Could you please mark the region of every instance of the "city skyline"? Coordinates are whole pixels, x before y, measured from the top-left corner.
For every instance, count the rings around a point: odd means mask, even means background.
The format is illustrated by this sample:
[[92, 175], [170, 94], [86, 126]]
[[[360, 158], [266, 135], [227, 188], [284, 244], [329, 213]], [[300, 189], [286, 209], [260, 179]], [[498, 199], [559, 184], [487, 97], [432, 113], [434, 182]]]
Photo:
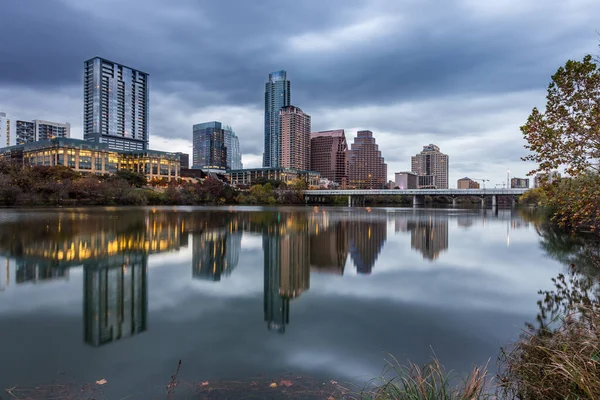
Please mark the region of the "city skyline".
[[[263, 83], [268, 72], [286, 68], [294, 83], [294, 102], [313, 117], [313, 130], [345, 129], [348, 141], [360, 130], [373, 130], [388, 165], [388, 179], [393, 179], [394, 172], [410, 170], [410, 157], [425, 143], [437, 143], [451, 158], [449, 182], [468, 176], [489, 179], [490, 187], [505, 182], [507, 168], [512, 176], [525, 177], [531, 166], [519, 160], [525, 153], [520, 128], [533, 106], [543, 106], [546, 87], [553, 72], [568, 59], [581, 59], [585, 53], [598, 53], [593, 15], [600, 11], [600, 4], [588, 0], [551, 4], [537, 0], [524, 7], [479, 4], [457, 1], [440, 6], [426, 1], [418, 11], [410, 5], [387, 1], [372, 3], [327, 3], [318, 12], [305, 5], [293, 4], [273, 8], [272, 13], [299, 17], [283, 35], [278, 27], [285, 19], [275, 22], [250, 4], [241, 4], [234, 13], [223, 11], [220, 5], [182, 5], [169, 12], [158, 5], [144, 7], [148, 21], [131, 23], [123, 33], [113, 29], [122, 22], [105, 4], [94, 8], [72, 0], [62, 0], [53, 7], [39, 0], [26, 5], [12, 2], [3, 9], [7, 22], [0, 29], [8, 39], [2, 51], [8, 61], [0, 67], [0, 98], [12, 99], [0, 107], [14, 122], [21, 117], [71, 122], [73, 138], [82, 138], [82, 62], [97, 54], [151, 73], [150, 148], [191, 153], [189, 127], [198, 120], [225, 120], [239, 131], [245, 167], [261, 167], [264, 137]], [[212, 15], [212, 21], [240, 22], [229, 32], [208, 31], [201, 39], [186, 28], [188, 22], [204, 14]], [[25, 37], [11, 24], [43, 14], [51, 17], [38, 23], [46, 35]], [[157, 44], [169, 50], [167, 57], [154, 55]], [[49, 28], [52, 17], [63, 21], [59, 30]], [[124, 9], [136, 10], [140, 2], [124, 1]], [[32, 54], [47, 55], [43, 64], [32, 61]], [[443, 26], [428, 36], [419, 34], [433, 26]], [[247, 29], [241, 41], [237, 29]], [[465, 32], [474, 30], [482, 33], [475, 37]], [[456, 17], [448, 25], [447, 14]], [[199, 57], [210, 62], [192, 62]], [[258, 60], [249, 65], [247, 58]]]

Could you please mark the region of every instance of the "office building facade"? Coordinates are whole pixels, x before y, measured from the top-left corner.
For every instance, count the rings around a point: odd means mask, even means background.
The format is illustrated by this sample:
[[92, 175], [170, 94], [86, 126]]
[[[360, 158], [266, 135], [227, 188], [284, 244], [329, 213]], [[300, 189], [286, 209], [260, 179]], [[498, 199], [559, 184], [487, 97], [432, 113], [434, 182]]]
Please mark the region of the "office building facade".
[[315, 132], [311, 133], [311, 149], [310, 147], [311, 158], [310, 169], [320, 173], [321, 177], [336, 183], [343, 187], [347, 184], [348, 175], [347, 164], [347, 154], [348, 148], [344, 130], [335, 130]]
[[226, 146], [226, 132], [221, 122], [215, 121], [193, 125], [193, 163], [192, 168], [199, 169], [218, 169], [227, 170], [227, 156], [228, 150]]
[[70, 123], [60, 123], [48, 121], [38, 120], [34, 120], [33, 122], [35, 126], [35, 137], [37, 141], [49, 140], [56, 138], [70, 138]]
[[292, 168], [300, 170], [310, 170], [311, 117], [296, 106], [288, 106], [280, 109], [280, 127], [281, 133], [280, 137], [281, 151], [279, 165], [282, 168]]
[[228, 159], [228, 168], [236, 170], [243, 169], [242, 156], [240, 149], [239, 138], [233, 131], [231, 134], [231, 152], [228, 151], [228, 155], [231, 154], [231, 160]]
[[375, 139], [371, 131], [358, 131], [357, 135], [348, 152], [348, 178], [350, 187], [358, 189], [380, 189], [384, 188], [387, 182], [387, 165], [379, 150]]
[[423, 147], [422, 152], [412, 157], [411, 162], [412, 166], [411, 170], [418, 175], [418, 188], [423, 189], [427, 188], [434, 189], [448, 189], [449, 163], [449, 159], [448, 155], [441, 153], [439, 147], [433, 144], [430, 144]]
[[149, 101], [148, 74], [144, 72], [98, 57], [96, 57], [84, 62], [84, 139], [93, 142], [107, 144], [112, 150], [134, 151], [147, 150], [149, 141]]
[[395, 175], [395, 179], [394, 183], [396, 188], [404, 190], [405, 189], [417, 189], [417, 175], [412, 172], [396, 172]]
[[271, 168], [275, 168], [279, 167], [279, 159], [281, 151], [281, 146], [280, 137], [281, 133], [280, 128], [280, 110], [285, 107], [291, 105], [291, 87], [290, 82], [287, 78], [287, 72], [282, 70], [269, 74], [269, 79], [265, 86], [265, 117], [263, 167]]
[[479, 189], [480, 187], [479, 183], [467, 177], [465, 177], [458, 180], [457, 181], [457, 189]]
[[257, 183], [272, 180], [284, 182], [287, 184], [292, 184], [297, 179], [301, 179], [306, 181], [309, 187], [318, 185], [320, 177], [319, 173], [312, 171], [304, 171], [295, 169], [273, 168], [256, 168], [252, 169], [231, 170], [228, 172], [230, 183], [235, 186], [251, 186]]

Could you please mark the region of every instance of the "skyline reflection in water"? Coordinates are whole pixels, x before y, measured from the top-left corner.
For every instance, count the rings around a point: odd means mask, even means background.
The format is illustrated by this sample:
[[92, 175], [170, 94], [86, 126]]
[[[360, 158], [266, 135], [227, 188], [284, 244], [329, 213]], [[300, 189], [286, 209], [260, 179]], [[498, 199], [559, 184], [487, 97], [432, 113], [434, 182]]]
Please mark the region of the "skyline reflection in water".
[[[443, 325], [459, 319], [471, 330], [486, 330], [486, 323], [473, 326], [469, 319], [487, 321], [502, 303], [515, 310], [495, 315], [496, 320], [511, 319], [500, 331], [509, 336], [535, 307], [536, 292], [557, 270], [557, 262], [545, 261], [532, 270], [529, 265], [541, 256], [538, 235], [515, 210], [352, 209], [287, 207], [259, 208], [117, 208], [5, 211], [0, 214], [0, 319], [29, 314], [46, 303], [44, 296], [57, 284], [64, 295], [65, 308], [71, 309], [75, 296], [68, 287], [80, 287], [79, 327], [68, 324], [68, 335], [79, 335], [85, 345], [94, 351], [123, 344], [118, 350], [127, 354], [139, 346], [164, 346], [175, 333], [182, 347], [199, 332], [216, 330], [210, 340], [216, 356], [221, 353], [243, 365], [252, 363], [253, 357], [232, 349], [233, 341], [218, 338], [229, 330], [241, 342], [251, 347], [278, 345], [290, 340], [286, 356], [272, 356], [272, 370], [289, 370], [280, 363], [294, 354], [292, 363], [319, 371], [340, 360], [331, 358], [326, 364], [319, 360], [342, 343], [340, 334], [321, 329], [342, 329], [347, 339], [343, 352], [359, 352], [362, 361], [345, 373], [378, 373], [372, 368], [383, 359], [382, 351], [397, 354], [410, 348], [434, 348], [438, 354], [453, 354], [452, 348], [463, 348], [456, 360], [457, 368], [496, 354], [479, 348], [497, 348], [505, 343], [483, 343], [480, 338], [467, 341], [456, 338], [458, 328]], [[165, 319], [179, 319], [197, 308], [217, 313], [212, 317], [198, 318], [199, 326], [190, 331], [166, 327]], [[262, 308], [254, 296], [253, 270], [261, 268]], [[195, 281], [205, 295], [202, 303], [186, 300]], [[397, 343], [386, 338], [399, 328], [382, 326], [399, 323], [407, 338]], [[509, 267], [523, 261], [522, 272], [511, 272]], [[260, 321], [265, 338], [250, 326]], [[250, 376], [258, 366], [239, 366]], [[219, 375], [219, 362], [213, 360], [211, 373]], [[350, 296], [361, 303], [337, 304]], [[329, 344], [316, 354], [319, 340]], [[463, 309], [470, 316], [450, 317]], [[242, 305], [222, 307], [240, 299]], [[158, 310], [158, 304], [169, 310], [167, 315]], [[495, 326], [490, 337], [493, 341], [499, 329]], [[163, 272], [153, 274], [151, 270], [158, 265]], [[519, 284], [496, 284], [511, 279]], [[26, 323], [13, 324], [18, 331]], [[9, 334], [0, 330], [0, 339]], [[220, 291], [231, 291], [216, 297]], [[303, 344], [310, 337], [319, 337]]]

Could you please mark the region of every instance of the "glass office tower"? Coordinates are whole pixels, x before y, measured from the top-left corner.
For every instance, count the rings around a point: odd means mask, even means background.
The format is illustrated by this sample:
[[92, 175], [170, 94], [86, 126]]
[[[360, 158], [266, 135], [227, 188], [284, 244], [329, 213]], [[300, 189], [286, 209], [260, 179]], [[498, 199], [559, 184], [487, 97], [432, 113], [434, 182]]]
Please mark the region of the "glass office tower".
[[266, 84], [265, 97], [265, 129], [264, 142], [263, 167], [270, 167], [275, 168], [279, 167], [279, 162], [281, 150], [280, 133], [280, 110], [284, 107], [289, 106], [291, 101], [290, 82], [287, 78], [287, 72], [283, 70], [269, 74], [269, 80]]
[[129, 151], [144, 150], [148, 149], [149, 133], [148, 129], [149, 109], [148, 74], [99, 57], [95, 57], [84, 62], [84, 140], [100, 143], [107, 143], [110, 149]]
[[228, 150], [226, 146], [226, 131], [223, 127], [222, 123], [217, 121], [210, 122], [193, 125], [193, 168], [200, 169], [227, 169], [227, 156]]

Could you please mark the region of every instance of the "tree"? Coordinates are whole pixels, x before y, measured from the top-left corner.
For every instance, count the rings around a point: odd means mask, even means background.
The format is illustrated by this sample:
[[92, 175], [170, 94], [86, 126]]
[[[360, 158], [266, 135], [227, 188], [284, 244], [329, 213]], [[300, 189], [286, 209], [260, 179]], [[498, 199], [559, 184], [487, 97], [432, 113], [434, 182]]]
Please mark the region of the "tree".
[[529, 173], [546, 172], [564, 165], [569, 175], [574, 176], [587, 171], [599, 172], [600, 148], [600, 71], [597, 64], [593, 62], [592, 56], [588, 55], [581, 61], [569, 61], [552, 76], [552, 81], [548, 87], [546, 110], [542, 113], [535, 107], [521, 130], [527, 142], [526, 148], [532, 152], [522, 160], [536, 162], [539, 167]]
[[125, 169], [121, 169], [115, 174], [116, 178], [124, 180], [129, 183], [129, 185], [139, 188], [143, 187], [147, 184], [146, 177], [142, 174], [138, 173]]

